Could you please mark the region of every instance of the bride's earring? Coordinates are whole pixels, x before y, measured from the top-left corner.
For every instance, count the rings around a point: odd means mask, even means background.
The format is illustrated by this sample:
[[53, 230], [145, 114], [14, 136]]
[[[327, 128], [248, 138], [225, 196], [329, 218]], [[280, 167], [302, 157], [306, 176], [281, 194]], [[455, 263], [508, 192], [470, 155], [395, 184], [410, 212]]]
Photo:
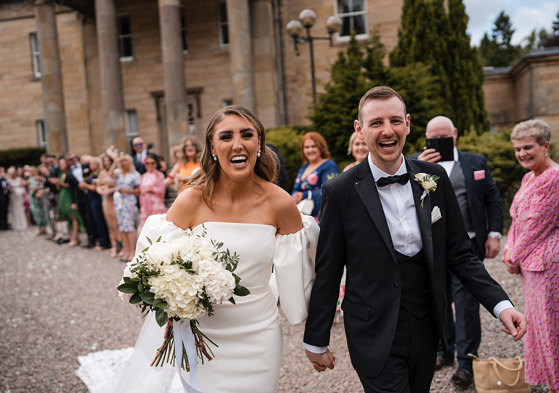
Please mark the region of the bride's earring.
[[257, 157], [261, 157], [261, 152], [262, 151], [258, 150], [257, 155]]
[[217, 161], [217, 159], [216, 155], [212, 153], [212, 157], [214, 161]]

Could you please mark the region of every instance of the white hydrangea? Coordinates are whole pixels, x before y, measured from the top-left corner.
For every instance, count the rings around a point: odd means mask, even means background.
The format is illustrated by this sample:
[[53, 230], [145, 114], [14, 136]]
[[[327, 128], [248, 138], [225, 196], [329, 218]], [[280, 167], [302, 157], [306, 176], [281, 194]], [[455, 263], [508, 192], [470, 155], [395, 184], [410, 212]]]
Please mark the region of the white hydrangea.
[[221, 303], [229, 299], [232, 295], [235, 288], [235, 280], [232, 274], [223, 267], [220, 263], [210, 259], [203, 259], [199, 264], [199, 275], [204, 278], [205, 291], [212, 303]]

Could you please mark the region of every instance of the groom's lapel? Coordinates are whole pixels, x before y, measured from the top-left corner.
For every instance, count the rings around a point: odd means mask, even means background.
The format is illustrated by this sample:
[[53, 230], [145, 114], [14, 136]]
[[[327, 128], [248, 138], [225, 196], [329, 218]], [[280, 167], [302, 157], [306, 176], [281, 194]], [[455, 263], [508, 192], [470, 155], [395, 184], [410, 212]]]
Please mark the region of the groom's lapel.
[[373, 178], [367, 159], [364, 159], [357, 171], [355, 186], [355, 188], [358, 194], [366, 208], [369, 215], [391, 255], [396, 264], [396, 257], [394, 248], [389, 230], [376, 185]]
[[427, 195], [423, 200], [423, 205], [422, 207], [421, 197], [424, 191], [423, 189], [414, 179], [415, 174], [421, 172], [421, 169], [411, 160], [406, 159], [406, 166], [409, 173], [418, 220], [423, 244], [423, 248], [428, 262], [432, 267], [434, 263], [431, 216], [431, 195]]

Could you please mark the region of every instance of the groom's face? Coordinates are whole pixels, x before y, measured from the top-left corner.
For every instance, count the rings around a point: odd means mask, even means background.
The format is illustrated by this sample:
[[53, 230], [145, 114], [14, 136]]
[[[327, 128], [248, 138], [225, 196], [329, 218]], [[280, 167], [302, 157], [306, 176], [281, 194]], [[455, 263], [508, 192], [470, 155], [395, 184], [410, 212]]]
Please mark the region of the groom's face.
[[410, 131], [410, 117], [405, 112], [404, 106], [400, 100], [396, 97], [392, 97], [387, 99], [372, 99], [363, 104], [361, 120], [356, 120], [354, 126], [360, 138], [366, 141], [373, 162], [377, 167], [387, 173], [392, 174], [398, 169], [401, 163], [401, 154], [406, 141], [406, 137]]

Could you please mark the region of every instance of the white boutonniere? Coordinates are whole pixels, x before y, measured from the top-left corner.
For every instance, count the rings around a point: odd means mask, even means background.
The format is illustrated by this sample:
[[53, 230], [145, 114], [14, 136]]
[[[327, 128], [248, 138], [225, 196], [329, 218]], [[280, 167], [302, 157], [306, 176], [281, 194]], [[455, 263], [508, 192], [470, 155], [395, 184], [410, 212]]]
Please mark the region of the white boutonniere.
[[423, 209], [423, 202], [425, 198], [430, 192], [434, 192], [437, 187], [437, 181], [440, 177], [435, 175], [431, 175], [424, 173], [418, 173], [414, 175], [414, 179], [424, 190], [424, 191], [420, 198], [421, 202], [421, 206]]

